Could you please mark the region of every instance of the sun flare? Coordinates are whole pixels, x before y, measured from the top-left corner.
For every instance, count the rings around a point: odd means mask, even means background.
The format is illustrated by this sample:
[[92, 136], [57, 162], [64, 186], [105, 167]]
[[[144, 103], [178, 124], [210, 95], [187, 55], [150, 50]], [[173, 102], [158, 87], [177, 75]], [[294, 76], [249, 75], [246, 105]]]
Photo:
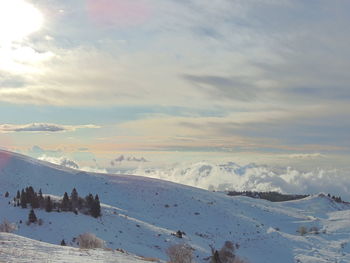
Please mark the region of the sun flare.
[[43, 23], [43, 15], [39, 10], [29, 3], [23, 0], [14, 0], [8, 1], [0, 0], [0, 44], [9, 43], [21, 40], [25, 37], [34, 32], [40, 29]]

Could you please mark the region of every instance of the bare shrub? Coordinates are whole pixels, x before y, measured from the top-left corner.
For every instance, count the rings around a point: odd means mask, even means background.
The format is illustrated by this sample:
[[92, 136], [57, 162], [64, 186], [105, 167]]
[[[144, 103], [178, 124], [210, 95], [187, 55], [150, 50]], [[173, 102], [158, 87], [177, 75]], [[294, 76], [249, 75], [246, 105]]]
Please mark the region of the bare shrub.
[[304, 226], [300, 226], [297, 231], [301, 236], [303, 236], [308, 233], [307, 228]]
[[39, 226], [43, 225], [44, 222], [43, 219], [39, 218], [41, 219], [38, 219], [38, 224]]
[[172, 263], [192, 263], [194, 262], [193, 257], [193, 248], [186, 244], [177, 244], [169, 247], [166, 251], [167, 254], [171, 262]]
[[311, 227], [309, 231], [310, 233], [315, 234], [317, 234], [315, 235], [319, 234], [319, 228], [315, 226], [313, 227]]
[[105, 247], [105, 241], [95, 236], [94, 234], [90, 233], [85, 233], [83, 234], [78, 236], [77, 241], [78, 244], [80, 248], [84, 249], [103, 248]]
[[223, 246], [220, 250], [215, 250], [212, 246], [211, 248], [212, 252], [212, 256], [210, 258], [210, 263], [246, 263], [246, 261], [240, 258], [234, 253], [235, 251], [235, 247], [234, 243], [230, 241], [226, 241]]
[[2, 223], [0, 225], [0, 232], [12, 233], [13, 232], [16, 230], [17, 230], [17, 228], [16, 224], [12, 223], [11, 224], [8, 220], [4, 219]]

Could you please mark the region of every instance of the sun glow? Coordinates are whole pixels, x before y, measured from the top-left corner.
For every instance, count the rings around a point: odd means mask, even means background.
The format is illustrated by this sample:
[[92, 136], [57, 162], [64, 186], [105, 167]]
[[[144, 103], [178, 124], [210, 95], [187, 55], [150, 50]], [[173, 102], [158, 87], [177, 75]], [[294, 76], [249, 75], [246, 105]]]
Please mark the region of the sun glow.
[[42, 25], [43, 21], [43, 16], [39, 10], [29, 3], [23, 0], [0, 0], [0, 44], [9, 44], [15, 41], [19, 41], [30, 34], [40, 29]]

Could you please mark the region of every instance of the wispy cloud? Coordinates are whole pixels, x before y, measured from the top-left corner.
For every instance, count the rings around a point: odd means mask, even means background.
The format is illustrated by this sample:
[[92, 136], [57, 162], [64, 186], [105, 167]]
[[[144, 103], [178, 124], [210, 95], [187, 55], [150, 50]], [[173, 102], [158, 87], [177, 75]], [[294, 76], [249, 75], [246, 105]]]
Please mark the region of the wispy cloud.
[[297, 153], [295, 154], [291, 154], [290, 153], [289, 158], [296, 159], [310, 159], [319, 158], [323, 158], [326, 156], [320, 153]]
[[[349, 83], [350, 53], [348, 46], [350, 36], [343, 31], [350, 26], [349, 12], [350, 3], [346, 1], [331, 2], [326, 0], [315, 1], [291, 0], [217, 0], [162, 1], [154, 0], [130, 1], [123, 0], [83, 1], [61, 1], [49, 2], [41, 0], [34, 2], [44, 14], [46, 23], [42, 30], [6, 48], [0, 47], [0, 101], [15, 104], [67, 107], [86, 106], [93, 108], [101, 108], [110, 106], [159, 108], [156, 113], [164, 117], [140, 115], [137, 119], [127, 114], [130, 120], [99, 136], [106, 137], [113, 133], [130, 134], [126, 144], [137, 144], [141, 147], [157, 146], [178, 148], [183, 146], [203, 148], [230, 145], [240, 147], [286, 148], [297, 147], [297, 152], [313, 147], [333, 149], [350, 148], [348, 113], [350, 109]], [[92, 127], [43, 124], [14, 125], [0, 125], [0, 132], [60, 132]], [[161, 108], [184, 108], [197, 114], [187, 116], [166, 113]], [[204, 111], [220, 111], [214, 117]], [[110, 147], [111, 143], [106, 141], [105, 147]], [[131, 134], [138, 136], [136, 142]]]
[[77, 129], [95, 129], [100, 128], [99, 126], [88, 124], [90, 125], [62, 125], [46, 123], [32, 123], [30, 124], [25, 124], [21, 125], [15, 124], [0, 124], [0, 132], [6, 132], [4, 133], [11, 132], [61, 132], [74, 131]]

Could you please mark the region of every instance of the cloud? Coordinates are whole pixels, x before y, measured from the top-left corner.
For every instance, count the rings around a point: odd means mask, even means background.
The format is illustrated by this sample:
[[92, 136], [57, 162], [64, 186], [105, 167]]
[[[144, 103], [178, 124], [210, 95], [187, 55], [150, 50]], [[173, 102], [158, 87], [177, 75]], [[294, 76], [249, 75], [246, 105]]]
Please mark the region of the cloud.
[[102, 27], [127, 27], [139, 25], [146, 22], [150, 18], [151, 10], [151, 3], [146, 0], [133, 1], [123, 0], [101, 0], [97, 2], [93, 0], [88, 0], [86, 3], [88, 14], [91, 20], [95, 23]]
[[291, 154], [290, 153], [289, 158], [296, 159], [310, 159], [319, 158], [323, 158], [326, 156], [320, 153], [298, 153], [296, 154]]
[[74, 131], [77, 129], [93, 129], [100, 128], [99, 126], [93, 125], [61, 125], [46, 123], [32, 123], [30, 124], [19, 125], [15, 124], [1, 124], [0, 127], [0, 132], [8, 133], [9, 132], [61, 132]]
[[148, 160], [143, 157], [138, 158], [133, 156], [128, 156], [120, 155], [120, 156], [112, 160], [110, 163], [112, 166], [116, 165], [116, 163], [120, 163], [119, 164], [123, 162], [136, 162], [140, 163], [149, 162]]
[[[189, 111], [204, 111], [196, 116], [167, 120], [158, 118], [139, 120], [124, 125], [124, 131], [129, 130], [132, 134], [137, 133], [140, 147], [203, 147], [238, 146], [298, 147], [297, 151], [313, 151], [307, 147], [331, 148], [348, 147], [350, 124], [346, 115], [350, 110], [348, 85], [350, 78], [347, 70], [350, 66], [349, 35], [342, 29], [350, 26], [348, 12], [350, 5], [347, 1], [338, 1], [336, 5], [330, 1], [272, 0], [233, 1], [229, 0], [150, 1], [146, 0], [139, 1], [105, 0], [101, 1], [56, 1], [48, 5], [46, 1], [40, 0], [35, 2], [48, 18], [46, 25], [42, 30], [18, 43], [0, 49], [0, 101], [15, 104], [103, 107], [109, 106], [163, 108], [170, 107], [185, 108]], [[218, 109], [222, 111], [214, 118], [204, 113]], [[50, 129], [68, 129], [60, 126], [46, 128]], [[139, 133], [130, 127], [140, 128]], [[24, 131], [31, 127], [20, 128]], [[155, 110], [161, 113], [165, 110]]]
[[209, 75], [198, 76], [185, 74], [183, 75], [184, 79], [188, 80], [200, 89], [207, 93], [212, 98], [227, 99], [231, 99], [241, 101], [251, 101], [256, 99], [258, 95], [259, 90], [250, 83], [238, 78], [233, 78], [221, 76]]
[[41, 155], [43, 156], [38, 157], [38, 159], [44, 161], [52, 163], [63, 166], [74, 169], [79, 169], [79, 165], [74, 161], [70, 160], [65, 157], [54, 157], [45, 155]]
[[169, 167], [163, 168], [153, 167], [155, 168], [139, 168], [125, 172], [125, 174], [132, 174], [165, 180], [169, 180], [178, 183], [206, 189], [223, 191], [227, 190], [246, 191], [276, 191], [284, 193], [297, 194], [315, 194], [321, 192], [329, 193], [342, 196], [346, 200], [350, 200], [350, 182], [348, 179], [350, 174], [350, 170], [346, 169], [319, 169], [303, 171], [289, 167], [275, 167], [271, 166], [250, 164], [242, 166], [233, 162], [216, 164], [204, 161], [196, 163], [179, 163]]
[[107, 173], [107, 171], [106, 169], [95, 166], [96, 167], [86, 166], [81, 166], [75, 161], [63, 156], [57, 157], [49, 156], [44, 154], [37, 159], [44, 161], [63, 166], [69, 168], [78, 170], [83, 171], [97, 173]]

